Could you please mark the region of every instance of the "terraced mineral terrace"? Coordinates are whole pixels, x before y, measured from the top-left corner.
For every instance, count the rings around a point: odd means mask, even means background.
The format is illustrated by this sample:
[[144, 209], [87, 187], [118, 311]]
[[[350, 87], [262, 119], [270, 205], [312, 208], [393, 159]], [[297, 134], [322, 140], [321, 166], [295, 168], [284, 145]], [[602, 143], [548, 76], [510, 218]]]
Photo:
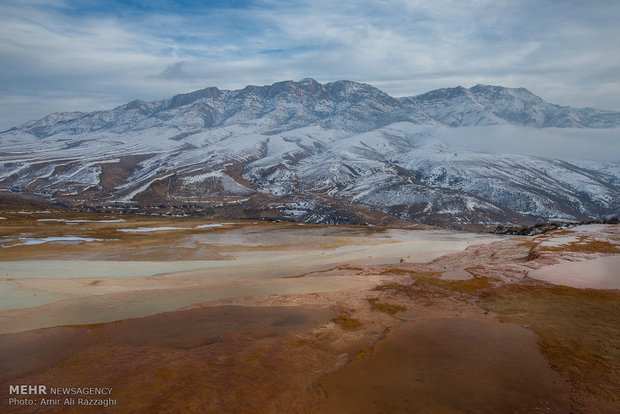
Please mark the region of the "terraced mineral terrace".
[[8, 405], [11, 384], [43, 384], [50, 387], [110, 387], [114, 402], [105, 412], [254, 413], [460, 413], [538, 412], [553, 413], [611, 413], [620, 411], [620, 234], [616, 225], [585, 225], [534, 236], [515, 237], [448, 231], [419, 226], [403, 228], [303, 225], [292, 223], [244, 221], [214, 221], [201, 218], [105, 215], [42, 209], [3, 208], [0, 213], [0, 411], [12, 413], [64, 413], [101, 412], [100, 407], [42, 405], [38, 395], [33, 406]]

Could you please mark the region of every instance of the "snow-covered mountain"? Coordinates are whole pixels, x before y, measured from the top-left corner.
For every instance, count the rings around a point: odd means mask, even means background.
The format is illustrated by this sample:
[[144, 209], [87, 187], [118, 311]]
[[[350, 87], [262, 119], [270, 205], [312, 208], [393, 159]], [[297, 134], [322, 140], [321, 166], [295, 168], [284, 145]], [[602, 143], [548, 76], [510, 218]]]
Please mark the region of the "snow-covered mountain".
[[[55, 201], [88, 208], [106, 208], [201, 214], [232, 217], [277, 218], [311, 222], [340, 223], [381, 222], [393, 218], [459, 228], [469, 224], [493, 225], [541, 220], [584, 220], [620, 211], [620, 165], [591, 162], [572, 162], [522, 155], [493, 154], [460, 150], [456, 152], [445, 142], [463, 127], [508, 125], [526, 128], [619, 128], [620, 113], [558, 106], [546, 102], [526, 90], [482, 85], [435, 90], [415, 97], [394, 98], [369, 85], [346, 81], [321, 84], [311, 79], [229, 91], [209, 88], [155, 102], [134, 101], [108, 111], [57, 113], [0, 133], [0, 189], [39, 194]], [[495, 126], [480, 133], [497, 134]]]

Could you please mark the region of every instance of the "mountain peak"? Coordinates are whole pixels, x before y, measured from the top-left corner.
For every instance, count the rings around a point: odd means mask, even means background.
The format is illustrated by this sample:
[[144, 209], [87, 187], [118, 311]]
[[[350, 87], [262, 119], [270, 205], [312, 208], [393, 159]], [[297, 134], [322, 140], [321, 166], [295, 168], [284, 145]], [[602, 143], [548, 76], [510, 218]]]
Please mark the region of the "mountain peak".
[[305, 78], [301, 80], [300, 79], [299, 83], [305, 85], [319, 85], [321, 84], [314, 79], [312, 78]]
[[380, 90], [371, 85], [348, 80], [337, 80], [339, 81], [330, 82], [323, 85], [327, 88], [339, 88], [351, 90], [374, 90], [378, 91]]
[[207, 88], [184, 94], [179, 94], [170, 99], [167, 106], [169, 109], [187, 105], [192, 103], [200, 99], [211, 99], [218, 98], [222, 95], [222, 91], [216, 87], [207, 87]]
[[136, 109], [140, 111], [140, 112], [144, 114], [148, 114], [150, 112], [148, 104], [141, 100], [137, 99], [135, 100], [130, 102], [126, 104], [119, 107], [115, 108], [115, 110], [131, 110]]
[[440, 101], [452, 99], [459, 97], [466, 96], [467, 94], [467, 89], [461, 86], [450, 88], [444, 88], [430, 91], [426, 93], [417, 96], [412, 98], [422, 101], [427, 100], [440, 100]]
[[488, 96], [504, 94], [518, 95], [522, 98], [544, 102], [541, 98], [531, 92], [527, 89], [522, 87], [514, 88], [492, 85], [478, 84], [469, 89], [470, 92], [479, 95], [486, 95]]

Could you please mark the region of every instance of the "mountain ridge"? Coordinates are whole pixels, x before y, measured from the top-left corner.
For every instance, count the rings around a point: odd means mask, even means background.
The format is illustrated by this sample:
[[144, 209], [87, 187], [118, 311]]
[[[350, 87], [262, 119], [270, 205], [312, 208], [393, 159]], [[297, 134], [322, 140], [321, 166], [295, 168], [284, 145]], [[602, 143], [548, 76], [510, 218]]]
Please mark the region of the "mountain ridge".
[[116, 209], [253, 218], [270, 218], [323, 223], [378, 223], [395, 219], [458, 228], [470, 225], [492, 226], [554, 220], [581, 221], [620, 211], [620, 168], [615, 164], [591, 163], [587, 165], [532, 156], [455, 151], [445, 144], [449, 131], [461, 131], [463, 127], [477, 128], [491, 140], [501, 129], [484, 129], [489, 126], [543, 129], [600, 129], [620, 127], [620, 113], [586, 108], [578, 109], [548, 103], [526, 89], [484, 85], [439, 89], [412, 97], [395, 98], [370, 85], [345, 80], [323, 84], [309, 78], [297, 82], [285, 81], [263, 86], [250, 85], [234, 91], [211, 87], [153, 102], [135, 100], [107, 111], [56, 113], [0, 133], [0, 189], [35, 194], [81, 208]]
[[[78, 120], [89, 115], [123, 111], [137, 109], [144, 115], [153, 116], [161, 112], [193, 104], [203, 99], [213, 110], [218, 99], [242, 100], [254, 96], [266, 99], [273, 99], [285, 94], [313, 91], [319, 102], [331, 97], [335, 102], [370, 99], [389, 105], [390, 112], [394, 115], [393, 122], [406, 121], [420, 123], [437, 123], [449, 126], [494, 125], [503, 121], [517, 125], [539, 127], [568, 127], [607, 128], [620, 126], [620, 112], [557, 105], [548, 103], [524, 88], [510, 88], [499, 86], [478, 84], [470, 88], [460, 86], [433, 90], [419, 95], [395, 98], [370, 85], [351, 81], [343, 80], [321, 84], [310, 77], [297, 82], [290, 80], [262, 86], [249, 85], [241, 89], [233, 90], [221, 90], [216, 87], [210, 87], [183, 94], [178, 94], [169, 99], [147, 102], [138, 99], [109, 110], [90, 112], [66, 112], [54, 113], [38, 120], [29, 121], [6, 131], [48, 127], [60, 122], [64, 123]], [[482, 115], [478, 121], [466, 121], [453, 119], [441, 112], [439, 106], [448, 107], [460, 99], [465, 100], [464, 104], [476, 107], [491, 113]], [[521, 107], [513, 108], [522, 112], [526, 110], [523, 103], [536, 105], [534, 113], [520, 119], [503, 108], [503, 112], [491, 107], [489, 97], [493, 93], [495, 101], [499, 97], [514, 101], [519, 97]], [[222, 126], [212, 119], [202, 127]], [[226, 119], [232, 115], [229, 108], [220, 115]], [[321, 116], [331, 115], [318, 109], [315, 121]], [[545, 115], [545, 111], [555, 113]]]

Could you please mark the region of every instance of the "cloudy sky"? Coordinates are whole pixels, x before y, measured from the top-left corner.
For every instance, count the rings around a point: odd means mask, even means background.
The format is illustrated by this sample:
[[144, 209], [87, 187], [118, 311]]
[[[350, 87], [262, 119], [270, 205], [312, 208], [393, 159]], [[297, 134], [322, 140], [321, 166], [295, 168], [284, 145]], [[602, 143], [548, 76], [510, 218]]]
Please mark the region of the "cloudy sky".
[[52, 112], [107, 109], [135, 99], [155, 100], [213, 85], [230, 90], [250, 84], [264, 85], [283, 80], [311, 77], [323, 82], [347, 79], [371, 84], [394, 96], [414, 95], [441, 87], [470, 86], [480, 83], [527, 88], [548, 101], [565, 105], [620, 110], [620, 0], [474, 0], [470, 1], [442, 0], [303, 1], [243, 0], [222, 1], [112, 0], [4, 0], [0, 1], [0, 131]]

